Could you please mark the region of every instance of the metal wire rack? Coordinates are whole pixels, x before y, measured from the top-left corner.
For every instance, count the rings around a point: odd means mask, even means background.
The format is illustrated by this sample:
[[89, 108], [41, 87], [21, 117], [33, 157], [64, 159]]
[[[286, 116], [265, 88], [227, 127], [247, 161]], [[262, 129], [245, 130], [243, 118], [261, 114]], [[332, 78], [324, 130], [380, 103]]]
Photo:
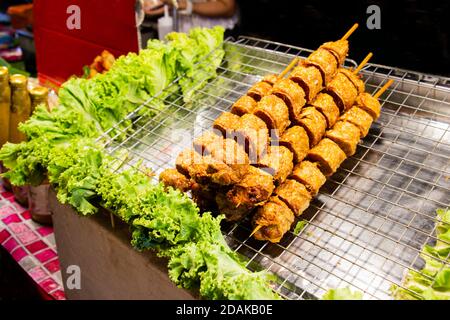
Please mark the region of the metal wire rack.
[[[449, 207], [450, 191], [450, 79], [432, 76], [369, 63], [362, 72], [368, 92], [376, 92], [389, 77], [396, 82], [381, 96], [382, 114], [372, 127], [368, 136], [360, 142], [356, 154], [345, 161], [337, 173], [328, 180], [303, 216], [307, 224], [297, 235], [290, 231], [279, 244], [257, 241], [249, 237], [251, 230], [249, 221], [223, 225], [223, 231], [231, 247], [249, 259], [248, 268], [254, 270], [265, 269], [277, 275], [279, 280], [274, 286], [275, 290], [287, 299], [314, 299], [322, 296], [328, 289], [347, 286], [363, 292], [365, 299], [391, 299], [390, 288], [393, 284], [401, 287], [404, 274], [409, 270], [420, 270], [424, 263], [419, 256], [422, 245], [436, 241], [435, 230], [437, 221], [435, 209]], [[135, 166], [138, 162], [151, 168], [157, 177], [162, 170], [173, 166], [177, 154], [191, 144], [193, 139], [211, 127], [212, 123], [221, 112], [229, 110], [233, 102], [246, 93], [249, 87], [266, 74], [280, 72], [296, 56], [305, 57], [312, 51], [294, 46], [247, 37], [242, 37], [237, 40], [227, 40], [224, 44], [226, 55], [215, 79], [196, 89], [195, 101], [184, 102], [183, 96], [169, 87], [165, 91], [170, 93], [164, 101], [166, 107], [162, 110], [153, 107], [161, 95], [157, 96], [127, 116], [128, 127], [122, 130], [115, 128], [116, 135], [105, 140], [109, 154], [124, 149], [128, 150], [130, 156], [126, 166]], [[353, 60], [347, 60], [347, 66], [357, 66]]]

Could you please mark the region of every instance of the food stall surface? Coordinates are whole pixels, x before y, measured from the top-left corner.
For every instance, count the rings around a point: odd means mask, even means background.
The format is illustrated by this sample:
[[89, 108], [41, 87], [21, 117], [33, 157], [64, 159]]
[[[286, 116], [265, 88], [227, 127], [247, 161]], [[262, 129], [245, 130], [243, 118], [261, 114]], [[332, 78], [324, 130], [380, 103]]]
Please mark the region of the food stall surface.
[[29, 276], [41, 290], [40, 291], [54, 299], [61, 300], [65, 299], [61, 277], [59, 261], [56, 249], [54, 234], [52, 227], [43, 226], [32, 221], [29, 211], [14, 201], [14, 197], [12, 193], [6, 192], [0, 183], [0, 243], [4, 248]]
[[[233, 224], [224, 223], [223, 229], [230, 247], [249, 259], [247, 267], [253, 270], [266, 269], [279, 277], [273, 287], [286, 299], [319, 299], [329, 288], [348, 287], [361, 291], [366, 299], [392, 299], [391, 289], [394, 284], [402, 288], [402, 279], [408, 270], [420, 270], [424, 263], [420, 256], [423, 245], [436, 242], [436, 208], [449, 208], [450, 184], [449, 177], [450, 139], [450, 79], [369, 63], [361, 72], [368, 93], [377, 92], [389, 78], [395, 81], [381, 97], [382, 112], [365, 139], [360, 142], [356, 154], [346, 160], [336, 174], [331, 177], [301, 218], [305, 221], [305, 227], [298, 232], [291, 232], [279, 243], [259, 242], [250, 236], [252, 229], [249, 219]], [[172, 94], [165, 100], [166, 108], [154, 117], [151, 100], [126, 117], [133, 129], [125, 132], [118, 128], [116, 137], [110, 138], [106, 135], [101, 138], [111, 156], [119, 152], [118, 161], [123, 161], [123, 151], [127, 151], [129, 160], [121, 169], [137, 166], [151, 168], [157, 178], [160, 172], [174, 165], [175, 157], [197, 137], [210, 128], [219, 114], [225, 111], [257, 81], [267, 74], [280, 72], [295, 56], [306, 57], [312, 50], [253, 38], [243, 37], [236, 40], [230, 39], [225, 43], [226, 55], [215, 79], [197, 91], [195, 100], [187, 102], [170, 87], [166, 89]], [[345, 66], [355, 67], [354, 61], [348, 59]]]

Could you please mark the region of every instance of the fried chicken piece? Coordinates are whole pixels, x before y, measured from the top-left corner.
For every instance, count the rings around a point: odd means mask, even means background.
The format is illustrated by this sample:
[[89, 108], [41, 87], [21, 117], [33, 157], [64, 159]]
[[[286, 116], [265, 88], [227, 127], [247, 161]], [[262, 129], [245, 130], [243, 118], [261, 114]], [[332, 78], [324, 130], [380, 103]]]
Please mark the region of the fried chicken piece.
[[345, 153], [348, 157], [352, 155], [356, 152], [356, 148], [358, 143], [360, 139], [360, 132], [358, 128], [350, 122], [338, 121], [332, 129], [327, 131], [326, 136], [328, 138], [335, 142]]
[[362, 109], [358, 107], [354, 106], [342, 115], [340, 118], [341, 121], [345, 121], [351, 123], [359, 128], [360, 132], [360, 138], [364, 138], [368, 133], [371, 126], [373, 122], [372, 116]]
[[285, 181], [288, 175], [292, 172], [293, 166], [293, 154], [290, 150], [283, 146], [270, 146], [267, 153], [255, 166], [256, 166], [269, 173], [274, 177], [275, 185], [279, 185]]
[[333, 97], [335, 101], [341, 112], [344, 112], [352, 107], [358, 95], [357, 90], [353, 84], [345, 74], [339, 72], [327, 86], [326, 92]]
[[294, 69], [289, 76], [289, 80], [290, 79], [298, 84], [303, 89], [305, 93], [305, 97], [306, 101], [312, 101], [316, 96], [323, 88], [323, 82], [322, 75], [320, 71], [317, 67], [305, 65], [306, 64], [302, 63]]
[[247, 95], [251, 97], [257, 102], [258, 102], [265, 96], [269, 94], [272, 88], [272, 86], [268, 83], [264, 81], [260, 81], [254, 85], [248, 90]]
[[349, 44], [347, 40], [336, 40], [338, 41], [324, 43], [319, 47], [329, 51], [334, 54], [338, 61], [339, 65], [343, 64], [347, 56], [349, 49]]
[[242, 179], [239, 172], [234, 171], [232, 168], [223, 162], [215, 159], [211, 156], [202, 156], [199, 162], [194, 164], [189, 167], [189, 176], [196, 182], [203, 185], [212, 184], [223, 186], [227, 186], [232, 185], [238, 182]]
[[301, 163], [295, 166], [291, 175], [289, 178], [295, 180], [300, 183], [304, 184], [311, 196], [316, 196], [320, 188], [325, 184], [326, 180], [325, 176], [318, 167], [318, 163], [314, 163], [309, 161], [302, 161]]
[[200, 163], [201, 161], [201, 156], [192, 149], [184, 149], [178, 156], [176, 160], [176, 169], [182, 174], [186, 176], [190, 176], [189, 173], [189, 168], [196, 163]]
[[250, 208], [245, 205], [241, 205], [237, 206], [232, 203], [227, 197], [224, 193], [218, 192], [215, 199], [220, 213], [225, 215], [226, 220], [232, 222], [242, 220], [245, 216], [251, 212], [252, 208]]
[[257, 102], [251, 97], [247, 95], [244, 95], [235, 102], [232, 107], [231, 112], [232, 113], [238, 116], [241, 116], [248, 113], [253, 113], [253, 112], [257, 105]]
[[223, 138], [212, 131], [207, 131], [204, 133], [199, 137], [194, 140], [193, 145], [195, 151], [201, 155], [208, 155], [210, 152], [207, 150], [208, 146], [216, 143], [223, 144]]
[[365, 92], [365, 87], [364, 80], [363, 82], [358, 74], [354, 74], [353, 71], [344, 68], [340, 68], [338, 71], [339, 73], [343, 73], [344, 75], [348, 77], [348, 78], [353, 84], [357, 90], [358, 94]]
[[305, 93], [301, 87], [295, 82], [289, 79], [282, 79], [275, 84], [271, 92], [274, 95], [282, 99], [288, 107], [290, 119], [294, 119], [298, 117], [300, 113], [306, 102], [305, 97]]
[[217, 192], [211, 185], [202, 185], [198, 183], [192, 181], [191, 186], [192, 198], [202, 212], [209, 211], [216, 209], [216, 202], [215, 200]]
[[339, 117], [340, 113], [339, 109], [334, 100], [331, 96], [325, 93], [320, 93], [309, 105], [316, 108], [325, 118], [327, 122], [327, 127], [330, 128], [334, 125]]
[[258, 240], [267, 240], [273, 243], [278, 243], [281, 239], [290, 229], [295, 218], [294, 214], [288, 206], [276, 196], [272, 196], [266, 204], [258, 209], [253, 218], [253, 224], [256, 226], [262, 226], [259, 230], [254, 233], [254, 238]]
[[172, 187], [181, 191], [181, 192], [185, 192], [191, 189], [191, 184], [192, 186], [191, 180], [187, 177], [179, 172], [175, 169], [171, 168], [172, 169], [167, 169], [162, 172], [159, 177], [159, 181], [166, 187]]
[[242, 205], [246, 206], [248, 208], [252, 208], [268, 200], [275, 188], [272, 175], [269, 174], [255, 167], [250, 166], [250, 169], [245, 177], [238, 183], [232, 187], [232, 189], [227, 192], [227, 198], [236, 208]]
[[309, 206], [312, 198], [310, 194], [306, 188], [303, 184], [293, 180], [287, 179], [283, 184], [279, 186], [275, 189], [275, 193], [291, 210], [297, 217], [301, 215]]
[[375, 120], [380, 116], [381, 110], [381, 105], [379, 101], [368, 93], [362, 93], [357, 97], [355, 105], [365, 111]]
[[244, 147], [249, 156], [250, 162], [257, 162], [266, 152], [267, 147], [269, 140], [269, 132], [265, 122], [258, 117], [253, 114], [244, 114], [240, 119], [238, 124], [238, 128], [235, 133], [237, 142]]
[[269, 130], [273, 130], [276, 135], [281, 135], [290, 124], [289, 115], [289, 110], [287, 106], [283, 100], [274, 95], [269, 95], [264, 97], [259, 101], [257, 106], [255, 110], [254, 109], [254, 114], [265, 122]]
[[305, 65], [314, 66], [318, 68], [321, 73], [323, 82], [326, 85], [331, 81], [336, 74], [339, 65], [337, 60], [335, 56], [329, 51], [320, 47], [319, 49], [311, 53], [309, 57], [303, 62]]
[[206, 151], [215, 159], [223, 162], [229, 166], [234, 172], [238, 179], [242, 179], [247, 173], [250, 167], [250, 163], [249, 158], [243, 147], [235, 141], [231, 139], [222, 139], [221, 141], [217, 141], [211, 144], [206, 147]]
[[297, 124], [305, 129], [308, 135], [309, 139], [310, 148], [316, 145], [321, 140], [325, 133], [327, 127], [327, 123], [326, 119], [316, 108], [312, 107], [307, 107], [303, 109], [301, 114], [297, 120]]
[[325, 176], [330, 176], [336, 172], [339, 167], [346, 158], [346, 154], [341, 150], [337, 144], [328, 138], [324, 138], [313, 148], [308, 153], [307, 159], [313, 162], [319, 162], [319, 168]]
[[220, 131], [223, 137], [229, 137], [233, 134], [232, 133], [236, 128], [237, 123], [239, 123], [240, 119], [241, 118], [237, 115], [229, 112], [224, 112], [214, 121], [213, 126], [213, 128], [218, 131]]
[[307, 133], [303, 127], [299, 126], [293, 126], [285, 131], [281, 137], [279, 143], [280, 145], [285, 147], [289, 149], [293, 153], [294, 157], [294, 162], [297, 163], [303, 160], [306, 156], [309, 150], [309, 138]]

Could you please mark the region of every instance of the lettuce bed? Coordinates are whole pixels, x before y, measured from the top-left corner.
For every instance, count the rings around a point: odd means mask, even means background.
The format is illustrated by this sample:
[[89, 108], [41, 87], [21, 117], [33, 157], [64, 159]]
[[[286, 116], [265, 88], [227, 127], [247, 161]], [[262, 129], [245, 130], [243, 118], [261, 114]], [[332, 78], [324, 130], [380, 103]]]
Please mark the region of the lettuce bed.
[[[168, 259], [169, 276], [178, 286], [186, 288], [198, 288], [203, 297], [209, 299], [279, 299], [269, 286], [270, 275], [264, 272], [253, 273], [246, 269], [244, 261], [228, 247], [220, 230], [221, 217], [214, 218], [208, 213], [201, 215], [195, 204], [183, 194], [174, 190], [165, 191], [160, 184], [152, 184], [148, 176], [134, 169], [119, 173], [115, 171], [116, 159], [111, 158], [95, 140], [106, 131], [119, 139], [125, 130], [129, 130], [130, 121], [122, 120], [133, 110], [156, 94], [162, 102], [168, 95], [163, 89], [175, 81], [171, 88], [182, 93], [185, 101], [191, 100], [196, 90], [207, 80], [216, 76], [216, 70], [223, 58], [223, 28], [218, 27], [210, 29], [194, 28], [189, 34], [173, 33], [168, 35], [167, 42], [150, 41], [147, 49], [119, 58], [108, 73], [100, 74], [89, 80], [74, 78], [66, 82], [59, 91], [60, 105], [50, 113], [43, 107], [37, 108], [30, 120], [19, 127], [30, 140], [17, 144], [6, 143], [0, 151], [0, 159], [10, 171], [3, 175], [16, 185], [30, 184], [39, 185], [46, 177], [53, 184], [60, 202], [70, 204], [82, 215], [96, 214], [99, 203], [129, 224], [132, 234], [132, 245], [139, 250], [155, 249], [159, 255]], [[155, 110], [164, 108], [164, 103], [153, 106]]]

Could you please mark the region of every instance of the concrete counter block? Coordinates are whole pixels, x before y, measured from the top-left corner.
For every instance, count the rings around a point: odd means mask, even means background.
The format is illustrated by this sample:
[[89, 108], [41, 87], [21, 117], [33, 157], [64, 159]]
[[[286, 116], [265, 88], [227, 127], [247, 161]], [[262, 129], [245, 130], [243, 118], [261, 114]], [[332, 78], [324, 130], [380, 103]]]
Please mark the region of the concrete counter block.
[[[66, 297], [70, 299], [172, 299], [188, 300], [196, 298], [195, 294], [177, 287], [169, 280], [167, 272], [167, 261], [157, 257], [154, 252], [138, 252], [130, 244], [129, 226], [115, 218], [115, 228], [112, 227], [109, 213], [101, 212], [93, 216], [84, 217], [77, 214], [71, 206], [59, 204], [55, 192], [52, 188], [49, 195], [51, 211], [53, 215], [54, 229]], [[78, 266], [81, 274], [80, 281], [81, 289], [71, 289], [67, 287], [68, 281], [73, 273], [67, 273], [69, 266]]]

